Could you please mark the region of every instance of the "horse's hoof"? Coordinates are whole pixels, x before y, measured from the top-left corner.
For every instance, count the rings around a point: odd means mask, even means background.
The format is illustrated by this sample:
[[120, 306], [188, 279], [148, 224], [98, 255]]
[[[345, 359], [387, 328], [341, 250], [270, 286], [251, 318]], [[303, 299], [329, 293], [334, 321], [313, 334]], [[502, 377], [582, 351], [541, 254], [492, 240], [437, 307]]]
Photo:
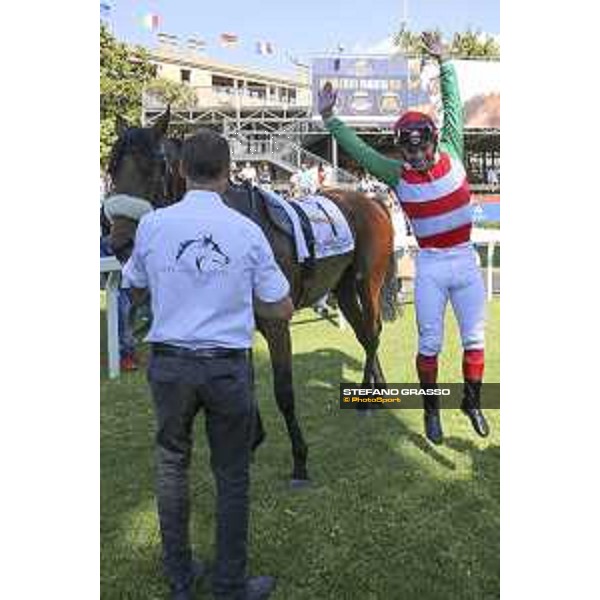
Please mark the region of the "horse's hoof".
[[293, 489], [302, 489], [306, 488], [311, 487], [312, 483], [309, 479], [296, 479], [292, 478], [290, 481], [290, 488]]

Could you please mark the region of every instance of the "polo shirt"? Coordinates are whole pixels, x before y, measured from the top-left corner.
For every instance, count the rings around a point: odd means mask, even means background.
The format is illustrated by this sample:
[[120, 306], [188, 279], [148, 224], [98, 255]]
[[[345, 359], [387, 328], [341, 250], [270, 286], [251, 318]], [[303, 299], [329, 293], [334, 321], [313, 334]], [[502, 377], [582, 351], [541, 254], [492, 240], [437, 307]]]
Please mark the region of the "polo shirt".
[[226, 205], [216, 192], [194, 190], [186, 193], [181, 201], [171, 206], [155, 210], [141, 218], [137, 231], [133, 253], [123, 269], [124, 285], [150, 289], [153, 321], [146, 340], [191, 348], [251, 348], [255, 326], [253, 303], [254, 296], [265, 302], [281, 301], [289, 292], [289, 283], [276, 263], [271, 247], [259, 226]]

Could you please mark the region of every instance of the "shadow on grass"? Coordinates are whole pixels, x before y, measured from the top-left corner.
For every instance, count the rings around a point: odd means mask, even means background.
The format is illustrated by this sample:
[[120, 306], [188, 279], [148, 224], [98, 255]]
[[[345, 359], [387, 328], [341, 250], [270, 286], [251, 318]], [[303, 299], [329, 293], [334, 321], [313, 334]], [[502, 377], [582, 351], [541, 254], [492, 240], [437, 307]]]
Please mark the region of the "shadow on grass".
[[[291, 491], [287, 486], [291, 460], [289, 439], [273, 398], [270, 365], [266, 352], [255, 352], [257, 393], [267, 433], [266, 444], [259, 450], [253, 467], [250, 563], [251, 572], [274, 574], [279, 580], [274, 600], [380, 599], [485, 600], [499, 597], [499, 447], [472, 441], [470, 431], [459, 422], [460, 436], [449, 437], [445, 445], [435, 449], [423, 439], [421, 411], [378, 410], [372, 418], [358, 418], [354, 410], [339, 410], [338, 385], [349, 371], [362, 371], [362, 362], [339, 349], [327, 348], [294, 355], [294, 375], [297, 413], [309, 447], [309, 468], [314, 486], [304, 491]], [[102, 430], [102, 599], [167, 598], [167, 589], [161, 576], [158, 528], [153, 507], [153, 419], [149, 395], [142, 373], [117, 382], [103, 383]], [[193, 500], [192, 542], [200, 557], [212, 556], [214, 494], [203, 425], [196, 423], [197, 438], [191, 475]]]

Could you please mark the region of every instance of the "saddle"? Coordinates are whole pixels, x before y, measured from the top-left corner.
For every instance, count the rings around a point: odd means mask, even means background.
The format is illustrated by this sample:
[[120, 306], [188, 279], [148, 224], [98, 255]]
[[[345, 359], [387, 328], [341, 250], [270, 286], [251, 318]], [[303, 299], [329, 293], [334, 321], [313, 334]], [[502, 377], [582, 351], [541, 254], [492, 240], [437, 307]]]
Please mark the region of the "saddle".
[[[265, 213], [270, 224], [289, 238], [296, 253], [296, 260], [300, 262], [297, 252], [296, 242], [292, 220], [279, 201], [247, 181], [239, 185], [232, 185], [226, 195], [227, 204], [249, 218], [262, 228], [265, 226], [260, 217], [261, 212]], [[288, 203], [298, 216], [302, 232], [308, 249], [309, 255], [304, 261], [305, 266], [310, 267], [315, 264], [315, 238], [308, 216], [294, 203]], [[239, 194], [240, 198], [232, 202], [232, 199]], [[258, 209], [264, 207], [264, 212]]]
[[[266, 212], [272, 224], [294, 241], [294, 232], [292, 222], [289, 216], [280, 204], [268, 195], [261, 194], [259, 190], [259, 193], [264, 202]], [[310, 267], [314, 266], [316, 260], [315, 243], [314, 233], [309, 218], [302, 208], [294, 201], [289, 204], [298, 216], [307, 247], [310, 255], [305, 260], [306, 267]]]

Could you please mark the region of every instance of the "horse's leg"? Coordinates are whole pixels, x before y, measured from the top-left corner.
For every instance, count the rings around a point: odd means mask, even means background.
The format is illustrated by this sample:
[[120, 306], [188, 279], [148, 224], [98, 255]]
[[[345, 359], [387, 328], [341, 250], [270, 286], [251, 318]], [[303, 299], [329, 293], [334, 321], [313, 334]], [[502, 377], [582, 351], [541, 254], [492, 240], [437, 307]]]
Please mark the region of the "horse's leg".
[[367, 363], [365, 367], [365, 373], [368, 366], [371, 379], [373, 385], [385, 385], [385, 380], [377, 352], [379, 346], [382, 327], [381, 315], [379, 301], [379, 289], [377, 280], [372, 277], [369, 281], [365, 280], [359, 280], [357, 287], [358, 295], [362, 309], [362, 317], [366, 335], [369, 342], [367, 349]]
[[363, 385], [370, 385], [372, 381], [372, 367], [369, 358], [371, 342], [366, 331], [362, 312], [358, 297], [358, 293], [354, 274], [352, 270], [348, 270], [344, 274], [336, 290], [339, 306], [344, 316], [351, 326], [359, 342], [363, 348], [367, 356], [367, 360], [363, 372]]
[[[362, 386], [370, 386], [375, 384], [374, 371], [379, 365], [376, 354], [372, 354], [376, 351], [378, 340], [374, 340], [370, 337], [366, 327], [363, 310], [360, 305], [355, 277], [355, 273], [349, 268], [344, 274], [338, 285], [336, 293], [340, 309], [351, 326], [359, 342], [365, 351], [366, 359], [363, 374]], [[357, 409], [359, 415], [364, 416], [371, 414], [370, 404], [358, 404]]]
[[258, 325], [268, 344], [273, 372], [274, 386], [274, 391], [278, 407], [285, 421], [292, 447], [293, 468], [291, 479], [292, 486], [299, 487], [308, 484], [307, 460], [308, 450], [295, 414], [295, 404], [293, 386], [291, 337], [288, 323], [283, 321], [269, 320], [259, 320]]

